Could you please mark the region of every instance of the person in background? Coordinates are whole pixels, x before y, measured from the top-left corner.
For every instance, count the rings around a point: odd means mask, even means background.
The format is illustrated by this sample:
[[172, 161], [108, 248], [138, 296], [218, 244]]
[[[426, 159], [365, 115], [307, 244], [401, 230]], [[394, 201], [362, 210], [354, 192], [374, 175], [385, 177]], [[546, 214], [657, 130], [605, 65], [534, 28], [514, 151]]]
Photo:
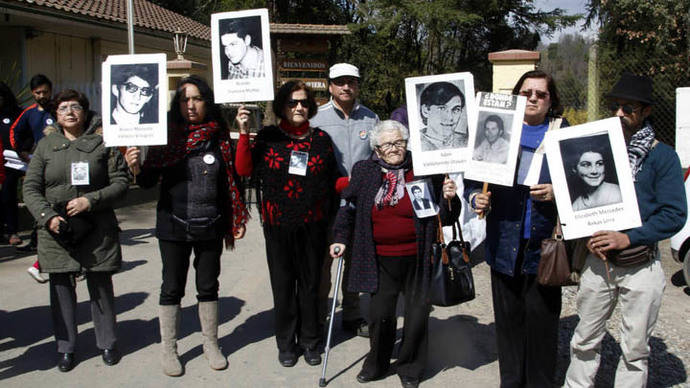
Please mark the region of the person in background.
[[[335, 150], [335, 155], [341, 177], [336, 181], [336, 190], [338, 194], [347, 186], [353, 165], [357, 162], [369, 158], [372, 152], [368, 135], [379, 120], [378, 116], [372, 111], [358, 101], [361, 79], [359, 70], [356, 66], [346, 63], [337, 63], [329, 68], [328, 86], [331, 97], [330, 101], [319, 108], [316, 116], [311, 119], [311, 126], [319, 128], [329, 134], [333, 142]], [[368, 338], [368, 324], [362, 317], [359, 305], [359, 294], [350, 292], [346, 289], [350, 264], [349, 253], [346, 253], [344, 275], [342, 286], [342, 330]], [[320, 301], [319, 314], [322, 320], [326, 319], [328, 312], [327, 305], [329, 292], [331, 287], [331, 275], [332, 257], [327, 255], [324, 265], [319, 295]]]
[[201, 77], [193, 75], [181, 79], [172, 100], [168, 118], [168, 145], [150, 148], [142, 167], [140, 159], [140, 149], [131, 146], [126, 150], [125, 157], [132, 173], [137, 176], [137, 183], [143, 187], [153, 187], [160, 181], [160, 191], [156, 217], [156, 230], [162, 263], [162, 280], [159, 299], [159, 318], [161, 341], [161, 365], [165, 375], [180, 376], [184, 370], [177, 353], [177, 340], [179, 332], [181, 308], [180, 304], [184, 295], [190, 261], [193, 252], [199, 318], [203, 339], [203, 352], [213, 370], [224, 370], [228, 364], [218, 345], [218, 295], [223, 241], [228, 249], [234, 247], [235, 240], [243, 238], [248, 215], [235, 169], [229, 131], [219, 106], [214, 103], [213, 91]]
[[[124, 197], [129, 185], [129, 176], [121, 153], [115, 149], [105, 148], [102, 136], [100, 115], [89, 110], [89, 100], [81, 93], [68, 88], [57, 95], [52, 104], [51, 113], [58, 121], [45, 128], [46, 136], [41, 140], [35, 150], [27, 171], [23, 189], [26, 205], [40, 227], [38, 231], [38, 255], [42, 271], [50, 274], [50, 304], [59, 359], [58, 364], [59, 371], [66, 372], [74, 367], [77, 336], [77, 305], [74, 274], [84, 271], [91, 303], [91, 310], [97, 346], [102, 352], [103, 363], [110, 366], [117, 363], [121, 357], [117, 349], [116, 317], [112, 276], [121, 266], [122, 258], [117, 220], [112, 205]], [[89, 172], [83, 176], [75, 176], [78, 169]]]
[[[12, 125], [10, 129], [10, 140], [12, 148], [16, 151], [21, 159], [27, 163], [30, 161], [30, 156], [39, 141], [44, 135], [43, 131], [46, 126], [54, 124], [55, 119], [47, 109], [47, 105], [51, 101], [52, 91], [52, 82], [44, 74], [37, 74], [31, 78], [30, 85], [31, 93], [35, 103], [26, 108]], [[31, 236], [31, 241], [26, 245], [16, 249], [21, 252], [35, 252], [37, 244], [37, 227], [34, 226]], [[40, 283], [45, 283], [47, 280], [40, 275], [39, 260], [35, 260], [33, 266], [26, 269], [30, 276]]]
[[[555, 385], [559, 319], [561, 307], [561, 287], [541, 286], [536, 280], [536, 275], [541, 253], [541, 241], [550, 237], [557, 219], [557, 212], [547, 163], [544, 159], [538, 184], [528, 187], [516, 183], [511, 187], [490, 185], [488, 192], [482, 194], [482, 183], [466, 180], [465, 192], [472, 207], [477, 213], [486, 215], [486, 260], [491, 268], [491, 282], [501, 387], [551, 387]], [[559, 117], [562, 109], [555, 82], [550, 75], [539, 70], [524, 73], [515, 85], [512, 95], [524, 95], [527, 99], [520, 142], [521, 150], [533, 153], [540, 145], [547, 130], [558, 125], [567, 127], [567, 122]]]
[[[321, 361], [319, 346], [321, 339], [318, 311], [318, 293], [324, 257], [327, 248], [328, 224], [335, 201], [334, 184], [339, 175], [330, 135], [310, 125], [309, 119], [315, 115], [317, 106], [312, 92], [303, 81], [291, 80], [282, 85], [277, 92], [273, 107], [275, 115], [280, 118], [279, 126], [267, 126], [257, 134], [253, 147], [249, 146], [248, 125], [249, 111], [241, 107], [238, 113], [237, 120], [240, 131], [236, 165], [240, 175], [254, 177], [260, 204], [268, 264], [274, 301], [275, 333], [279, 352], [278, 359], [282, 366], [289, 367], [294, 366], [301, 352], [309, 365], [318, 365]], [[294, 163], [295, 160], [308, 160], [308, 164]]]
[[[672, 147], [658, 141], [650, 119], [654, 102], [652, 95], [653, 83], [649, 77], [624, 73], [605, 98], [609, 99], [611, 115], [620, 118], [628, 152], [642, 226], [623, 231], [597, 231], [587, 242], [588, 253], [581, 277], [577, 297], [577, 307], [579, 320], [570, 343], [571, 360], [565, 378], [565, 387], [593, 387], [600, 361], [601, 343], [606, 333], [606, 324], [618, 302], [621, 313], [620, 346], [622, 351], [615, 377], [615, 387], [645, 387], [648, 380], [648, 361], [650, 353], [650, 339], [655, 327], [666, 282], [657, 242], [671, 237], [684, 226], [687, 216], [687, 207], [682, 170], [678, 156]], [[630, 266], [622, 266], [612, 257], [617, 251], [646, 245], [648, 249], [647, 260]]]
[[[18, 235], [18, 209], [17, 186], [20, 178], [23, 174], [18, 170], [10, 168], [5, 168], [5, 179], [0, 192], [0, 202], [2, 206], [2, 210], [0, 213], [0, 226], [2, 229], [4, 238], [10, 245], [17, 246], [23, 242]], [[22, 111], [13, 92], [5, 83], [0, 81], [0, 139], [2, 142], [3, 150], [13, 150], [10, 139], [10, 128], [13, 122], [18, 118]], [[0, 168], [4, 168], [4, 160]]]
[[[431, 246], [437, 234], [439, 223], [436, 216], [420, 218], [416, 215], [405, 185], [417, 181], [412, 166], [412, 155], [406, 148], [409, 133], [401, 123], [393, 120], [379, 122], [370, 135], [370, 142], [375, 151], [370, 158], [359, 162], [354, 166], [350, 183], [343, 193], [343, 199], [347, 202], [339, 209], [334, 229], [334, 242], [330, 247], [330, 253], [335, 258], [350, 250], [352, 259], [348, 287], [352, 291], [371, 293], [369, 334], [371, 349], [357, 378], [358, 382], [365, 383], [385, 377], [390, 367], [390, 360], [396, 340], [396, 309], [399, 292], [404, 294], [404, 322], [403, 333], [396, 364], [396, 371], [404, 388], [417, 387], [423, 375], [428, 353], [428, 322], [430, 307], [427, 300], [430, 278], [430, 264]], [[440, 208], [440, 218], [443, 224], [451, 225], [460, 216], [460, 203], [454, 181], [439, 174], [427, 180], [435, 196], [434, 200]], [[420, 180], [416, 187], [425, 183]]]

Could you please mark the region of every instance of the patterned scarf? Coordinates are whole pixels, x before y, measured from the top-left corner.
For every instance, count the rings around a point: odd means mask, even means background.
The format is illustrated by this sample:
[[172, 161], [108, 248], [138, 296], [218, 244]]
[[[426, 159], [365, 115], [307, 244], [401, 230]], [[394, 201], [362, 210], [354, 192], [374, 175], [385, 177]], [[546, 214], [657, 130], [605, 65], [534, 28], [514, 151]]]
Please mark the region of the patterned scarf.
[[636, 176], [641, 170], [643, 162], [652, 147], [655, 137], [655, 133], [649, 122], [646, 120], [644, 127], [637, 131], [632, 137], [627, 147], [628, 155], [634, 181], [636, 180]]
[[375, 204], [379, 210], [386, 206], [396, 206], [400, 199], [404, 198], [405, 188], [405, 181], [404, 176], [406, 171], [410, 169], [411, 159], [410, 153], [408, 150], [402, 163], [394, 166], [388, 164], [378, 157], [376, 153], [372, 153], [372, 158], [381, 168], [384, 175], [382, 184], [377, 193], [375, 200]]
[[175, 165], [180, 162], [191, 152], [197, 149], [217, 134], [221, 153], [225, 164], [228, 191], [227, 214], [232, 214], [233, 218], [226, 232], [226, 236], [231, 238], [231, 246], [234, 247], [234, 233], [247, 222], [249, 215], [234, 177], [233, 164], [233, 158], [230, 140], [228, 131], [221, 131], [217, 122], [209, 122], [204, 124], [188, 125], [186, 129], [178, 127], [170, 133], [168, 144], [164, 146], [151, 147], [144, 163], [144, 168], [162, 168]]

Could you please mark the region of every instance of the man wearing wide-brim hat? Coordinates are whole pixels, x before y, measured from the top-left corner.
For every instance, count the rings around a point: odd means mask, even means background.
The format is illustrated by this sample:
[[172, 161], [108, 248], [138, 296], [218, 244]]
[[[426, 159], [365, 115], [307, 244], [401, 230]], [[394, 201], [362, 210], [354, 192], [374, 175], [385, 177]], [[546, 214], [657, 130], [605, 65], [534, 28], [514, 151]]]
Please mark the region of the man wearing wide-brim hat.
[[[582, 273], [577, 298], [579, 321], [571, 341], [571, 361], [565, 380], [565, 387], [593, 387], [600, 359], [601, 342], [606, 332], [606, 322], [619, 301], [623, 322], [620, 332], [622, 356], [618, 365], [615, 380], [615, 387], [646, 387], [648, 374], [649, 340], [657, 319], [665, 284], [657, 243], [675, 234], [685, 223], [687, 212], [686, 198], [681, 167], [678, 156], [671, 147], [656, 140], [654, 129], [648, 119], [652, 111], [652, 79], [625, 72], [605, 97], [609, 100], [611, 113], [620, 118], [626, 142], [642, 222], [643, 226], [623, 231], [598, 231], [587, 242], [588, 253]], [[633, 249], [648, 246], [634, 255]]]

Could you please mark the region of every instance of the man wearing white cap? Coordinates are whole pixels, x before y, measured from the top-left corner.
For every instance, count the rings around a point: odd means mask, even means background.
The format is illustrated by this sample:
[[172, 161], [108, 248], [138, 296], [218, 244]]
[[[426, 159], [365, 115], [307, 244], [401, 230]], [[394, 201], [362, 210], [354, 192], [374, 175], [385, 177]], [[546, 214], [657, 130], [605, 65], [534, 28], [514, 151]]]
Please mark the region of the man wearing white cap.
[[[339, 193], [347, 186], [353, 165], [358, 161], [368, 158], [372, 152], [369, 139], [369, 133], [379, 121], [377, 114], [358, 102], [360, 76], [359, 69], [355, 66], [345, 63], [339, 63], [330, 67], [328, 77], [331, 100], [319, 108], [317, 115], [310, 120], [311, 126], [320, 128], [329, 134], [334, 144], [336, 157], [341, 175], [336, 184], [336, 189]], [[361, 317], [358, 293], [347, 292], [347, 286], [349, 267], [349, 256], [346, 251], [344, 275], [342, 286], [343, 294], [342, 306], [343, 310], [343, 328], [362, 336], [368, 337], [368, 328], [365, 320]], [[320, 293], [320, 303], [324, 319], [327, 312], [327, 301], [330, 288], [330, 271], [332, 260], [328, 254], [326, 256]]]

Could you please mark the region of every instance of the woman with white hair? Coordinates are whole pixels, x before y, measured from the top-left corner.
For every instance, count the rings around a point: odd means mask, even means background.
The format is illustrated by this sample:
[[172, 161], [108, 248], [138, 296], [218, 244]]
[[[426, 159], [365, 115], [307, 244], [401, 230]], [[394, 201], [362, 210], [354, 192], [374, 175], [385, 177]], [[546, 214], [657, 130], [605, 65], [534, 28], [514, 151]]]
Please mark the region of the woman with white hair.
[[426, 196], [433, 200], [439, 208], [442, 223], [450, 225], [460, 215], [460, 200], [457, 196], [455, 182], [438, 174], [425, 181], [415, 176], [412, 167], [411, 153], [406, 150], [409, 135], [407, 129], [397, 121], [389, 120], [379, 123], [370, 134], [371, 145], [374, 150], [371, 157], [354, 165], [349, 186], [341, 193], [347, 203], [339, 209], [334, 228], [334, 242], [330, 248], [331, 257], [339, 257], [347, 249], [352, 249], [352, 260], [349, 275], [348, 289], [352, 292], [366, 292], [371, 294], [369, 331], [371, 349], [357, 378], [360, 384], [386, 377], [396, 336], [396, 309], [398, 293], [403, 292], [405, 301], [403, 337], [395, 369], [404, 387], [416, 387], [423, 373], [427, 358], [429, 306], [427, 299], [431, 271], [429, 256], [439, 226], [436, 216], [419, 217], [415, 213], [410, 196], [405, 188], [406, 182], [425, 187], [431, 192]]

